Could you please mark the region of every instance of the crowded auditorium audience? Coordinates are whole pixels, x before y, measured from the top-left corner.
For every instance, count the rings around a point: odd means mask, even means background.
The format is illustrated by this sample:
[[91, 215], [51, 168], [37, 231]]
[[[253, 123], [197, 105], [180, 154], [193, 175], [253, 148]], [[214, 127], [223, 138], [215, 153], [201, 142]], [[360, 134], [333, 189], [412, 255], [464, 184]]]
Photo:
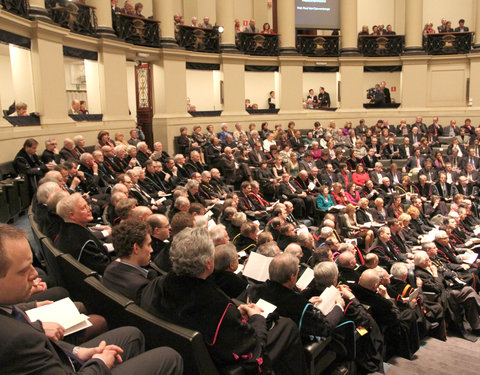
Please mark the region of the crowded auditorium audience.
[[[107, 130], [99, 131], [97, 144], [89, 148], [81, 135], [61, 140], [63, 148], [58, 152], [56, 139], [48, 139], [41, 157], [36, 139], [28, 138], [14, 159], [15, 170], [28, 181], [35, 221], [58, 249], [99, 274], [106, 287], [129, 298], [153, 315], [201, 333], [214, 363], [221, 368], [235, 364], [253, 372], [274, 370], [276, 374], [308, 374], [302, 346], [332, 338], [328, 346], [337, 356], [328, 373], [344, 373], [353, 368], [361, 374], [383, 371], [383, 363], [395, 355], [412, 360], [424, 337], [431, 336], [444, 340], [452, 331], [471, 341], [480, 335], [479, 259], [480, 243], [479, 191], [480, 185], [480, 127], [475, 128], [468, 119], [459, 128], [453, 120], [442, 126], [438, 116], [429, 124], [419, 115], [410, 125], [405, 119], [397, 126], [381, 120], [369, 127], [362, 119], [357, 126], [348, 121], [344, 128], [324, 127], [317, 121], [312, 129], [298, 130], [292, 120], [284, 130], [281, 124], [250, 124], [246, 132], [240, 124], [223, 124], [217, 135], [210, 125], [203, 134], [201, 126], [195, 126], [191, 135], [182, 127], [175, 151], [166, 152], [159, 141], [151, 147], [132, 128], [128, 142], [118, 133], [113, 143]], [[3, 224], [0, 234], [0, 294], [2, 318], [13, 329], [35, 332], [35, 345], [47, 347], [47, 352], [58, 352], [57, 346], [47, 345], [39, 333], [11, 319], [12, 312], [21, 309], [38, 271], [29, 266], [32, 257], [23, 233]], [[109, 343], [119, 341], [108, 335], [106, 346], [97, 340], [73, 351], [81, 361], [73, 365], [111, 368], [121, 349]], [[181, 372], [180, 358], [169, 349], [161, 348], [155, 357], [148, 352], [117, 367], [128, 367], [129, 363], [149, 355], [146, 365], [153, 361], [162, 362], [162, 374]], [[15, 273], [25, 267], [28, 277], [19, 293]], [[66, 367], [64, 357], [48, 357], [50, 369]], [[263, 279], [250, 270], [257, 266], [268, 267], [268, 278]], [[330, 298], [330, 310], [322, 309], [320, 294], [334, 291], [322, 298]], [[264, 300], [276, 306], [275, 312], [262, 315]], [[125, 360], [142, 352], [141, 345], [135, 352], [123, 347]], [[352, 338], [346, 326], [351, 323], [361, 335]], [[116, 335], [140, 335], [123, 328]], [[303, 284], [304, 274], [312, 276]], [[167, 370], [174, 362], [176, 371]], [[266, 260], [267, 266], [254, 263]]]

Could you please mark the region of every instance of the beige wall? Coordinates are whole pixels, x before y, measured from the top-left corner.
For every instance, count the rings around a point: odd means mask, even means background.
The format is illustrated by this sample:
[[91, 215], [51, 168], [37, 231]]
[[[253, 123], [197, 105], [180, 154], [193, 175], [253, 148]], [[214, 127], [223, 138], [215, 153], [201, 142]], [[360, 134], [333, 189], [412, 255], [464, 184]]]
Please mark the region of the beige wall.
[[280, 101], [280, 97], [278, 87], [278, 73], [272, 72], [245, 72], [245, 98], [250, 99], [252, 104], [257, 103], [260, 109], [264, 108], [268, 108], [268, 104], [267, 100], [269, 95], [269, 92], [273, 90], [276, 91], [276, 95], [277, 103]]
[[473, 31], [475, 27], [475, 15], [474, 0], [458, 0], [454, 1], [444, 0], [423, 0], [423, 23], [432, 22], [435, 29], [435, 31], [440, 22], [443, 17], [452, 22], [452, 27], [454, 28], [458, 26], [458, 20], [462, 18], [466, 20], [465, 24]]
[[[256, 1], [254, 0], [234, 0], [234, 12], [235, 18], [239, 19], [242, 25], [244, 20], [248, 21], [249, 20], [254, 16], [254, 12], [253, 1]], [[257, 20], [257, 22], [261, 22], [261, 20]]]
[[219, 110], [223, 108], [220, 102], [220, 83], [223, 74], [219, 70], [208, 71], [187, 69], [186, 73], [187, 75], [187, 85], [186, 89], [187, 95], [190, 99], [192, 105], [195, 105], [197, 110]]
[[[0, 90], [0, 102], [2, 106], [2, 109], [7, 109], [15, 100], [15, 94], [12, 77], [10, 56], [9, 51], [8, 45], [0, 44], [0, 83], [1, 81]], [[27, 105], [31, 106], [33, 103], [26, 102]]]
[[368, 25], [370, 33], [372, 30], [372, 26], [382, 24], [385, 26], [390, 23], [395, 31], [395, 0], [384, 0], [380, 1], [376, 0], [358, 0], [357, 17], [357, 28], [360, 32], [362, 25]]

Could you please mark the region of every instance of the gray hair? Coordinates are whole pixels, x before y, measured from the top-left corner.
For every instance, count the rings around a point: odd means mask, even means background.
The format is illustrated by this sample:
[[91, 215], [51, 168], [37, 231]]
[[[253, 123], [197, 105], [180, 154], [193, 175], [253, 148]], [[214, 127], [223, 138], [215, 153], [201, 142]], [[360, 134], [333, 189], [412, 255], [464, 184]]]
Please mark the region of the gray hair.
[[392, 265], [390, 272], [394, 278], [401, 280], [402, 279], [407, 275], [408, 275], [408, 268], [405, 263], [401, 262], [397, 262]]
[[321, 237], [323, 238], [327, 238], [333, 234], [333, 229], [329, 227], [322, 227], [321, 230]]
[[174, 208], [178, 209], [180, 207], [185, 205], [189, 203], [189, 199], [183, 196], [179, 196], [175, 201], [174, 204]]
[[221, 224], [219, 224], [214, 226], [209, 230], [209, 232], [210, 236], [214, 242], [215, 243], [219, 240], [223, 238], [226, 230], [225, 226]]
[[270, 280], [278, 283], [283, 284], [290, 280], [291, 275], [296, 275], [298, 270], [299, 260], [291, 254], [283, 253], [275, 256], [269, 266], [269, 278]]
[[63, 190], [60, 190], [50, 195], [46, 203], [48, 211], [51, 212], [55, 213], [56, 211], [56, 207], [59, 201], [64, 198], [70, 195], [69, 194], [69, 193]]
[[174, 236], [170, 250], [170, 259], [172, 262], [172, 269], [175, 274], [195, 277], [199, 276], [206, 271], [207, 263], [210, 260], [214, 257], [215, 249], [214, 244], [208, 233], [207, 229], [203, 228], [185, 228]]
[[258, 247], [256, 252], [267, 257], [274, 257], [279, 253], [279, 249], [278, 246], [275, 241], [270, 241], [272, 242], [267, 242], [259, 246]]
[[415, 266], [419, 266], [425, 262], [429, 257], [427, 253], [425, 251], [421, 250], [420, 250], [416, 252], [414, 256], [414, 262]]
[[75, 211], [77, 205], [79, 200], [83, 198], [81, 194], [79, 193], [75, 193], [66, 197], [65, 197], [59, 201], [56, 208], [57, 214], [58, 215], [63, 218], [66, 222], [70, 220], [69, 214]]
[[303, 246], [313, 237], [310, 233], [304, 232], [302, 232], [298, 235], [297, 240], [298, 244], [302, 246]]
[[428, 250], [436, 246], [433, 242], [425, 242], [423, 243], [422, 244], [422, 250], [426, 252]]
[[115, 154], [116, 154], [122, 151], [122, 150], [126, 151], [125, 146], [123, 145], [118, 145], [114, 147], [114, 150]]
[[241, 212], [236, 212], [232, 217], [231, 221], [233, 226], [240, 227], [243, 223], [247, 222], [247, 218], [245, 213]]
[[78, 145], [79, 142], [85, 139], [84, 138], [82, 135], [77, 135], [75, 136], [74, 136], [73, 140], [76, 146], [77, 145]]
[[148, 146], [146, 142], [138, 142], [136, 146], [137, 148], [137, 150], [139, 150], [145, 147], [145, 146], [149, 147]]
[[38, 187], [37, 192], [36, 194], [38, 203], [42, 204], [46, 204], [48, 200], [49, 197], [53, 194], [57, 192], [61, 189], [58, 183], [58, 182], [53, 181], [49, 181], [42, 184]]
[[196, 225], [197, 228], [207, 228], [208, 220], [205, 216], [201, 215], [196, 215], [194, 218]]
[[50, 138], [50, 137], [46, 139], [45, 142], [45, 146], [48, 146], [53, 142], [57, 140], [54, 138]]
[[324, 261], [317, 264], [314, 268], [314, 276], [315, 282], [318, 287], [335, 285], [338, 279], [339, 272], [337, 266], [334, 262]]
[[197, 187], [199, 186], [199, 182], [195, 180], [189, 180], [185, 186], [186, 189], [189, 190], [193, 188], [193, 187]]
[[237, 261], [238, 257], [236, 249], [234, 245], [230, 243], [226, 243], [218, 246], [215, 249], [215, 271], [224, 271], [229, 267], [231, 263]]
[[284, 250], [285, 253], [288, 253], [298, 258], [301, 258], [303, 254], [303, 252], [301, 246], [296, 243], [290, 243]]
[[84, 164], [88, 159], [93, 158], [93, 155], [89, 153], [86, 152], [81, 154], [79, 160], [81, 164]]

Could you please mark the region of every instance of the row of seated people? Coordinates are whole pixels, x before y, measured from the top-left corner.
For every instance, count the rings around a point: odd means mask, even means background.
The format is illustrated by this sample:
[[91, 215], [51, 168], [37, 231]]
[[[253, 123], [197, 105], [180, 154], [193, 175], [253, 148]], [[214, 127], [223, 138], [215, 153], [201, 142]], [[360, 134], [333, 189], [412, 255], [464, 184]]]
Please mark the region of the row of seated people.
[[[156, 233], [164, 232], [163, 238], [168, 238], [169, 223], [167, 218], [161, 215], [147, 215], [146, 221], [154, 227], [142, 224], [139, 216], [129, 216], [113, 229], [113, 242], [119, 258], [108, 265], [104, 275], [104, 283], [111, 288], [133, 298], [149, 311], [162, 317], [201, 331], [207, 337], [211, 337], [219, 323], [219, 317], [228, 311], [227, 318], [230, 328], [236, 319], [227, 299], [221, 298], [215, 288], [220, 287], [231, 297], [241, 298], [251, 280], [246, 280], [233, 273], [238, 266], [239, 244], [247, 252], [255, 251], [266, 256], [276, 257], [270, 266], [270, 279], [264, 284], [257, 284], [248, 289], [251, 302], [262, 298], [279, 306], [279, 314], [290, 318], [299, 325], [301, 312], [309, 300], [319, 301], [305, 296], [316, 294], [315, 287], [319, 290], [337, 282], [334, 277], [328, 285], [314, 284], [299, 295], [294, 291], [298, 275], [298, 263], [308, 253], [311, 266], [325, 258], [332, 260], [332, 251], [348, 254], [339, 256], [338, 263], [347, 271], [341, 273], [341, 279], [357, 265], [356, 257], [362, 258], [359, 251], [351, 245], [339, 243], [331, 226], [332, 214], [321, 231], [320, 246], [314, 250], [314, 238], [311, 233], [300, 235], [296, 238], [293, 226], [287, 223], [287, 231], [281, 225], [277, 233], [273, 222], [270, 236], [262, 236], [265, 242], [256, 247], [260, 240], [257, 224], [246, 221], [241, 225], [239, 234], [230, 245], [228, 231], [220, 225], [211, 228], [209, 236], [205, 230], [201, 236], [194, 231], [185, 231], [185, 227], [194, 227], [196, 221], [191, 214], [177, 213], [171, 221], [173, 240], [169, 246], [170, 272], [167, 276], [152, 279], [151, 271], [141, 270], [139, 266], [148, 266]], [[381, 365], [383, 340], [380, 331], [385, 333], [388, 356], [396, 354], [410, 358], [418, 347], [418, 339], [426, 334], [429, 329], [436, 330], [443, 321], [444, 311], [435, 311], [433, 322], [429, 324], [415, 303], [398, 305], [399, 297], [378, 287], [379, 279], [390, 280], [378, 270], [362, 275], [353, 295], [349, 287], [340, 287], [344, 301], [338, 300], [338, 307], [324, 317], [318, 313], [307, 317], [313, 321], [305, 325], [312, 329], [307, 336], [324, 336], [344, 319], [342, 312], [346, 301], [349, 306], [343, 313], [355, 316], [359, 325], [368, 323], [370, 337], [360, 348], [367, 351], [357, 358], [357, 365], [377, 368]], [[403, 222], [394, 219], [379, 231], [379, 237], [369, 253], [376, 256], [376, 260], [386, 267], [392, 263], [383, 263], [391, 256], [391, 261], [405, 261], [404, 268], [411, 264], [412, 254], [407, 251], [402, 256], [400, 249], [390, 245], [391, 233], [389, 228], [396, 228], [395, 235], [403, 230]], [[212, 349], [212, 354], [219, 364], [227, 364], [230, 350], [237, 350], [234, 344], [246, 344], [235, 340], [237, 331], [222, 331], [225, 336], [217, 338], [220, 346]], [[61, 199], [57, 208], [62, 217], [78, 217], [85, 208], [83, 198], [77, 194]], [[212, 253], [213, 244], [217, 246], [212, 264], [208, 264], [205, 253], [196, 260], [206, 263], [203, 267], [193, 268], [192, 261], [197, 255], [191, 245], [192, 241], [196, 244], [195, 251]], [[205, 316], [202, 311], [211, 309], [212, 299], [219, 302], [209, 326], [205, 327]], [[375, 322], [367, 320], [368, 315], [355, 296], [363, 303], [371, 306]], [[286, 208], [280, 207], [274, 209], [279, 221], [287, 216]], [[282, 237], [292, 237], [282, 256], [277, 245], [284, 244]], [[471, 307], [471, 290], [467, 288], [464, 302]], [[299, 371], [302, 366], [297, 355], [297, 362], [287, 362]], [[449, 237], [443, 231], [437, 239], [440, 243]], [[77, 207], [67, 215], [62, 211], [69, 206]], [[282, 343], [283, 349], [293, 350], [288, 341]], [[365, 345], [373, 346], [375, 350], [373, 357]], [[70, 200], [80, 202], [80, 206], [67, 204]], [[477, 329], [476, 321], [469, 320], [472, 328]], [[402, 267], [402, 275], [394, 274], [401, 280], [406, 273]], [[178, 318], [177, 311], [184, 311], [182, 318]], [[475, 318], [470, 309], [467, 318]], [[197, 316], [188, 315], [194, 310], [198, 312]], [[93, 219], [91, 215], [83, 218], [87, 221]], [[462, 262], [462, 256], [456, 255], [458, 261]], [[400, 285], [397, 294], [405, 289]], [[247, 240], [242, 243], [238, 240], [242, 237]], [[207, 277], [214, 272], [214, 279]], [[350, 286], [351, 280], [343, 282]], [[132, 214], [137, 209], [131, 206]], [[80, 238], [78, 231], [75, 238]]]
[[[70, 196], [68, 191], [64, 191], [60, 193], [68, 195], [56, 202], [59, 202], [53, 205], [53, 212], [49, 214], [58, 213], [65, 222], [60, 224], [60, 230], [58, 234], [54, 234], [53, 238], [56, 239], [56, 245], [60, 247], [62, 251], [71, 252], [76, 258], [102, 273], [110, 263], [111, 257], [111, 253], [107, 253], [97, 244], [98, 240], [96, 236], [91, 236], [90, 232], [86, 229], [87, 224], [94, 218], [89, 213], [88, 205], [84, 199], [80, 196], [75, 194]], [[263, 209], [248, 209], [253, 207], [255, 193], [251, 194], [252, 185], [255, 185], [255, 189], [258, 189], [258, 184], [244, 182], [241, 187], [241, 191], [237, 194], [238, 202], [235, 204], [235, 195], [231, 195], [232, 198], [229, 204], [233, 206], [237, 203], [237, 207], [244, 211], [245, 213], [236, 225], [240, 233], [232, 233], [232, 239], [238, 238], [234, 242], [244, 243], [251, 250], [255, 236], [257, 231], [256, 227], [248, 229], [248, 223], [240, 224], [244, 218], [257, 219], [263, 223], [268, 222], [267, 228], [271, 228], [273, 232], [277, 231], [284, 238], [277, 238], [280, 244], [284, 243], [288, 244], [289, 239], [284, 237], [290, 237], [290, 241], [295, 238], [295, 231], [293, 225], [285, 223], [289, 219], [295, 224], [295, 215], [287, 213], [287, 206], [293, 208], [294, 204], [285, 204], [285, 209], [281, 206], [274, 208], [264, 199], [258, 199], [259, 205]], [[139, 180], [143, 178], [142, 175], [148, 171], [147, 159], [145, 169], [145, 171], [134, 165], [127, 171], [126, 175], [119, 174], [117, 177], [121, 183], [114, 185], [111, 192], [112, 204], [117, 201], [117, 207], [121, 203], [125, 202], [131, 205], [132, 212], [136, 213], [137, 217], [150, 216], [152, 208], [158, 210], [160, 203], [154, 202], [150, 200], [144, 200], [144, 207], [134, 208], [135, 203], [128, 202], [128, 194], [132, 194], [132, 189], [136, 188]], [[185, 189], [180, 189], [177, 185], [173, 196], [174, 200], [173, 209], [180, 211], [185, 209], [191, 203], [190, 206], [202, 202], [196, 202], [195, 197], [200, 182], [195, 180], [195, 174], [191, 180], [187, 182]], [[46, 181], [40, 186], [38, 194], [38, 208], [48, 203], [49, 197], [45, 200], [41, 193], [43, 186], [51, 182], [58, 187], [65, 186], [65, 181], [71, 190], [71, 183], [76, 178], [81, 181], [81, 178], [74, 176], [69, 176], [69, 170], [75, 172], [75, 168], [65, 168], [57, 167], [60, 171], [52, 171], [47, 178], [55, 176], [56, 181]], [[232, 229], [234, 217], [236, 213], [236, 208], [225, 207], [225, 217], [222, 216], [221, 220]], [[95, 183], [95, 176], [99, 177], [98, 168], [99, 166], [91, 154], [85, 153], [83, 162], [90, 160], [87, 164], [91, 164], [92, 171], [97, 165], [97, 172], [93, 171], [92, 178], [93, 183]], [[291, 186], [295, 188], [288, 174], [284, 174], [282, 177], [283, 186], [292, 193]], [[30, 160], [34, 159], [32, 151], [32, 142], [26, 142], [24, 150]], [[202, 173], [196, 172], [202, 182], [207, 183], [209, 176], [208, 172], [202, 170]], [[197, 163], [199, 156], [198, 152], [192, 150], [190, 162]], [[186, 204], [181, 205], [183, 198], [190, 198], [191, 201]], [[270, 210], [273, 215], [273, 219], [269, 223], [269, 207], [272, 207]], [[71, 238], [80, 238], [85, 240], [78, 241], [79, 247]], [[36, 171], [42, 171], [41, 163], [38, 167], [31, 167]], [[98, 156], [98, 163], [100, 163], [100, 156], [104, 156], [100, 150], [96, 150], [101, 152]], [[304, 199], [308, 196], [302, 192], [303, 197], [292, 197]], [[208, 204], [220, 204], [220, 201], [213, 201]], [[108, 229], [102, 229], [106, 232], [106, 236], [110, 235]], [[175, 214], [172, 218], [172, 224], [175, 224]], [[82, 235], [76, 232], [82, 227]], [[242, 224], [246, 224], [244, 229], [242, 234]], [[166, 258], [172, 262], [170, 254]], [[199, 218], [205, 210], [200, 211]], [[232, 225], [228, 225], [228, 221], [232, 221]], [[309, 176], [308, 171], [306, 176], [308, 181]], [[99, 185], [96, 189], [102, 191]], [[101, 232], [99, 227], [95, 232]], [[261, 195], [257, 194], [257, 198], [261, 198]], [[223, 205], [228, 205], [226, 200]], [[65, 229], [62, 236], [62, 229]], [[105, 235], [103, 233], [97, 234], [98, 235]], [[163, 269], [167, 268], [162, 264]], [[301, 174], [305, 177], [305, 172]], [[36, 143], [34, 146], [36, 152]], [[63, 176], [61, 171], [65, 172]], [[161, 250], [160, 254], [165, 252]], [[93, 199], [100, 198], [98, 193], [98, 197]], [[69, 178], [71, 182], [69, 186]], [[175, 211], [170, 210], [169, 213]], [[168, 228], [168, 220], [166, 225]], [[176, 214], [181, 216], [185, 215]]]

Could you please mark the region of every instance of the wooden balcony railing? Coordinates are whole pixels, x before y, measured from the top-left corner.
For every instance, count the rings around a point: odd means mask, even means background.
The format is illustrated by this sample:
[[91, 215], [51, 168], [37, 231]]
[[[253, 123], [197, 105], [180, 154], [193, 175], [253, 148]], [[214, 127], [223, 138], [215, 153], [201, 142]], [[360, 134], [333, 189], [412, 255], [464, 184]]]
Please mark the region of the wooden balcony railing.
[[364, 56], [371, 57], [394, 56], [399, 56], [403, 53], [405, 37], [402, 35], [383, 35], [379, 36], [371, 35], [362, 35], [358, 37], [358, 47], [360, 51]]
[[219, 46], [219, 36], [218, 27], [214, 27], [211, 29], [187, 26], [183, 25], [178, 25], [178, 44], [188, 50], [197, 51], [218, 53], [220, 51]]
[[246, 54], [254, 55], [275, 56], [279, 55], [278, 43], [279, 45], [279, 34], [270, 34], [254, 33], [242, 32], [238, 34], [238, 48]]
[[435, 55], [452, 54], [461, 54], [470, 53], [473, 41], [473, 32], [454, 32], [452, 33], [448, 33], [428, 34], [424, 40], [425, 42], [425, 47], [427, 54]]
[[123, 39], [127, 42], [139, 45], [157, 47], [160, 45], [160, 36], [159, 32], [158, 21], [150, 19], [118, 13], [115, 13], [115, 18], [113, 23], [116, 34], [119, 38]]
[[46, 0], [45, 3], [46, 8], [52, 21], [62, 27], [69, 29], [73, 32], [89, 35], [95, 35], [97, 30], [97, 19], [95, 13], [95, 7], [90, 6], [79, 0], [72, 2], [64, 0]]
[[331, 57], [339, 57], [339, 36], [328, 36], [306, 35], [298, 35], [297, 37], [296, 46], [297, 50], [301, 55], [314, 57], [318, 56]]

